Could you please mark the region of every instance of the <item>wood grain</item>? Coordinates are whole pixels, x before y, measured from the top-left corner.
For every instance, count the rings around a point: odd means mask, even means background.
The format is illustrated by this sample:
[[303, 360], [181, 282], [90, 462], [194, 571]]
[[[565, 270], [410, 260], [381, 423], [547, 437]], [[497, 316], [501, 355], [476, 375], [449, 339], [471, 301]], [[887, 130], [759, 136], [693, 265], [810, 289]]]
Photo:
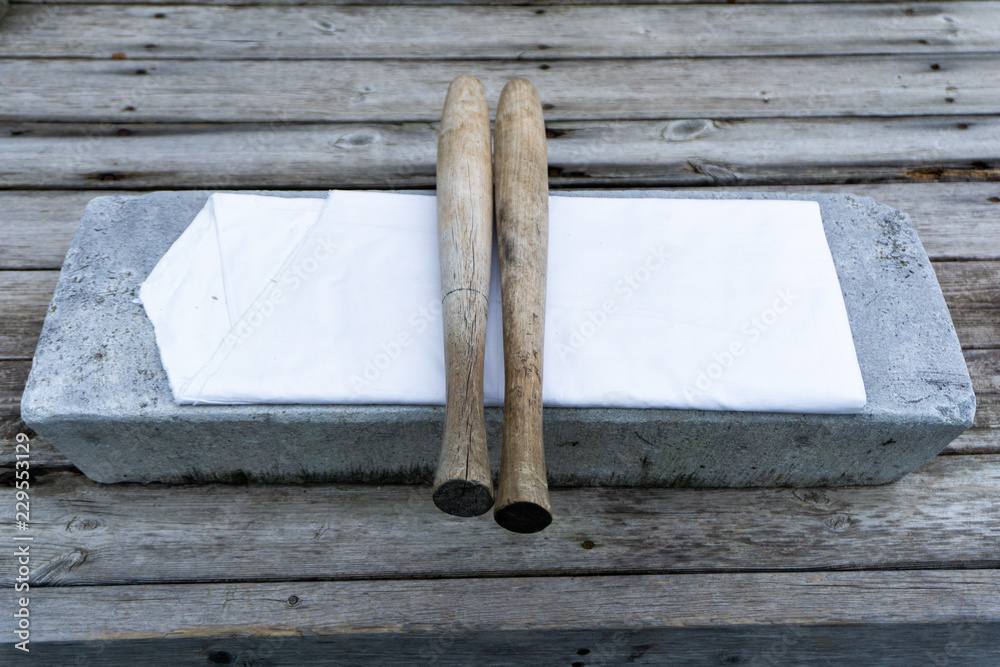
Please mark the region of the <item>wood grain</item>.
[[942, 289], [961, 343], [965, 349], [1000, 348], [1000, 262], [944, 262], [933, 265]]
[[[786, 186], [739, 186], [706, 188], [713, 191], [743, 192], [774, 191], [802, 194], [817, 192], [832, 193], [851, 193], [868, 196], [909, 213], [929, 257], [936, 260], [979, 259], [1000, 259], [1000, 183], [957, 183], [873, 184]], [[139, 194], [128, 191], [49, 191], [0, 191], [0, 270], [23, 269], [57, 269], [61, 266], [74, 230], [87, 202], [93, 197], [103, 195]]]
[[[586, 488], [549, 490], [557, 521], [532, 538], [503, 531], [487, 516], [464, 520], [442, 514], [426, 501], [428, 486], [314, 485], [100, 485], [74, 472], [51, 472], [35, 479], [32, 492], [33, 584], [41, 587], [140, 583], [415, 578], [486, 576], [767, 571], [870, 570], [1000, 567], [1000, 525], [995, 519], [1000, 509], [1000, 455], [940, 456], [894, 484], [879, 487], [723, 490]], [[0, 578], [9, 586], [15, 575], [13, 550], [0, 551]], [[4, 486], [0, 497], [12, 505], [14, 489]], [[142, 535], [141, 541], [122, 539], [126, 535]]]
[[106, 58], [117, 52], [146, 59], [193, 59], [491, 58], [545, 61], [570, 58], [945, 53], [990, 51], [1000, 39], [999, 3], [994, 1], [960, 1], [922, 5], [917, 12], [911, 3], [622, 6], [610, 11], [606, 7], [554, 6], [541, 11], [529, 6], [256, 6], [247, 8], [179, 4], [143, 5], [19, 4], [12, 8], [0, 33], [0, 57], [53, 57]]
[[30, 359], [33, 354], [58, 277], [58, 271], [0, 271], [0, 359]]
[[74, 466], [53, 445], [43, 438], [39, 437], [19, 418], [9, 418], [0, 418], [0, 480], [6, 480], [13, 476], [15, 468], [17, 435], [23, 433], [29, 436], [30, 459], [32, 469], [63, 470], [75, 470]]
[[[969, 181], [1000, 181], [1000, 118], [993, 116], [910, 118], [795, 118], [732, 120], [697, 118], [668, 121], [547, 122], [551, 186], [558, 187], [627, 187], [768, 185], [783, 188], [794, 185], [903, 182], [926, 183]], [[0, 123], [0, 188], [144, 189], [355, 188], [433, 187], [437, 124], [413, 123], [303, 124], [276, 122], [259, 124]]]
[[[90, 199], [106, 193], [86, 191], [67, 191], [25, 192], [7, 191], [0, 193], [0, 270], [22, 269], [57, 269], [61, 267], [78, 221]], [[116, 192], [106, 194], [129, 194]]]
[[31, 361], [22, 359], [0, 360], [0, 417], [11, 417], [19, 414], [20, 399], [31, 367]]
[[[328, 121], [437, 122], [449, 81], [466, 72], [481, 78], [488, 99], [495, 99], [503, 83], [514, 78], [530, 78], [540, 87], [547, 120], [625, 120], [704, 117], [748, 118], [994, 114], [1000, 91], [1000, 53], [868, 56], [556, 60], [540, 64], [522, 61], [474, 60], [460, 61], [346, 60], [332, 67], [325, 61], [148, 60], [132, 53], [133, 59], [103, 59], [0, 59], [0, 121], [137, 122], [305, 122]], [[304, 85], [320, 79], [324, 85]]]
[[504, 86], [497, 105], [493, 160], [496, 228], [498, 244], [503, 333], [504, 372], [505, 384], [501, 460], [494, 517], [501, 526], [517, 533], [535, 533], [547, 527], [553, 519], [548, 494], [542, 426], [542, 401], [545, 304], [548, 250], [548, 173], [545, 125], [538, 94], [531, 82], [515, 78]]
[[450, 84], [442, 113], [437, 156], [437, 220], [445, 359], [446, 405], [443, 439], [432, 494], [435, 505], [448, 514], [465, 517], [482, 515], [494, 505], [493, 476], [489, 459], [484, 412], [484, 377], [487, 313], [489, 306], [493, 228], [493, 188], [492, 153], [489, 111], [482, 85], [474, 76], [459, 76]]
[[[995, 637], [1000, 624], [1000, 578], [995, 570], [964, 572], [853, 572], [698, 575], [522, 578], [418, 581], [287, 582], [262, 584], [164, 585], [32, 589], [32, 611], [38, 618], [61, 619], [32, 629], [32, 656], [51, 664], [134, 664], [153, 654], [158, 665], [225, 664], [329, 665], [331, 654], [346, 665], [392, 664], [503, 665], [522, 662], [526, 655], [539, 664], [930, 664], [994, 664], [1000, 657]], [[16, 620], [5, 614], [0, 629], [11, 637]]]
[[1000, 395], [1000, 353], [996, 350], [966, 350], [965, 356], [977, 395], [984, 397]]
[[951, 443], [941, 452], [941, 456], [988, 454], [1000, 454], [1000, 430], [1000, 421], [992, 427], [984, 426], [971, 428]]
[[977, 394], [977, 411], [975, 417], [975, 423], [973, 428], [977, 431], [984, 434], [988, 438], [992, 438], [994, 447], [1000, 440], [1000, 399], [996, 394], [990, 393], [984, 393], [982, 394]]

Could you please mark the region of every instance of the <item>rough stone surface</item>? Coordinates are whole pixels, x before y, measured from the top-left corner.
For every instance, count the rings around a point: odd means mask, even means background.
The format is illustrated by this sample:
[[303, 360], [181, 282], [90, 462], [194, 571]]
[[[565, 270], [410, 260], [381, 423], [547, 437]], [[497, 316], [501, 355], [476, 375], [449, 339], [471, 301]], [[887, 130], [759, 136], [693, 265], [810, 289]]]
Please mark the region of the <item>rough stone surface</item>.
[[[210, 192], [185, 191], [96, 198], [88, 207], [68, 253], [39, 343], [22, 404], [23, 419], [56, 446], [87, 475], [100, 482], [139, 481], [331, 481], [385, 483], [430, 482], [442, 435], [443, 408], [412, 406], [175, 406], [147, 317], [135, 298], [139, 284], [204, 204]], [[545, 431], [548, 471], [552, 485], [721, 486], [725, 487], [878, 484], [895, 480], [931, 458], [973, 423], [975, 397], [956, 334], [931, 265], [906, 215], [871, 199], [847, 195], [728, 194], [629, 190], [573, 194], [705, 198], [733, 197], [818, 200], [841, 283], [868, 396], [868, 406], [858, 415], [818, 415], [647, 409], [545, 409]], [[501, 411], [489, 408], [487, 418], [494, 471], [498, 469]], [[293, 196], [325, 196], [321, 193], [266, 193]]]

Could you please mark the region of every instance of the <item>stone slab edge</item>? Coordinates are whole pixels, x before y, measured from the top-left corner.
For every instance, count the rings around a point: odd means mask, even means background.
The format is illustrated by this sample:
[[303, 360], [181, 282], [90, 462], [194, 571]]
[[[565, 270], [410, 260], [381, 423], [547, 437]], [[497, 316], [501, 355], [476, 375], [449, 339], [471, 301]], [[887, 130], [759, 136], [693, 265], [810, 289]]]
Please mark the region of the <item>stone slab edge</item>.
[[[178, 406], [173, 403], [148, 319], [135, 299], [137, 288], [165, 251], [196, 214], [211, 192], [182, 191], [96, 198], [88, 205], [68, 254], [45, 323], [22, 403], [22, 417], [95, 481], [212, 481], [422, 483], [431, 480], [440, 442], [443, 408], [418, 406]], [[932, 267], [906, 215], [869, 198], [850, 195], [619, 190], [559, 192], [579, 196], [787, 199], [818, 200], [844, 294], [869, 402], [858, 415], [816, 415], [647, 409], [545, 409], [545, 431], [548, 472], [552, 485], [673, 486], [722, 487], [878, 484], [893, 481], [930, 459], [973, 423], [975, 398], [962, 352]], [[489, 408], [487, 418], [494, 470], [498, 467], [501, 411]], [[257, 192], [287, 196], [325, 196], [322, 192]]]

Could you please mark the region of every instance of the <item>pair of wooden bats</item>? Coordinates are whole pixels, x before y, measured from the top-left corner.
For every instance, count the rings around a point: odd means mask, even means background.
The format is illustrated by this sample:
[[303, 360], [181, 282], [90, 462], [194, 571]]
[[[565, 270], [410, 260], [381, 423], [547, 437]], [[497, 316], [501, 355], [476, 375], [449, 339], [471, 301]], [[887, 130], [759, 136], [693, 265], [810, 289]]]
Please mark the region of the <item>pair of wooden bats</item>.
[[[496, 114], [494, 144], [491, 152], [489, 111], [483, 87], [476, 77], [460, 76], [449, 87], [442, 116], [437, 155], [437, 207], [446, 367], [446, 410], [443, 442], [432, 497], [439, 509], [456, 516], [479, 516], [493, 507], [495, 521], [506, 529], [524, 534], [540, 531], [552, 522], [546, 477], [542, 428], [542, 364], [548, 237], [548, 177], [545, 130], [541, 106], [534, 86], [526, 80], [512, 80], [502, 89]], [[490, 281], [494, 206], [499, 249], [505, 382], [500, 476], [494, 500], [493, 478], [487, 449], [483, 393], [486, 323]]]

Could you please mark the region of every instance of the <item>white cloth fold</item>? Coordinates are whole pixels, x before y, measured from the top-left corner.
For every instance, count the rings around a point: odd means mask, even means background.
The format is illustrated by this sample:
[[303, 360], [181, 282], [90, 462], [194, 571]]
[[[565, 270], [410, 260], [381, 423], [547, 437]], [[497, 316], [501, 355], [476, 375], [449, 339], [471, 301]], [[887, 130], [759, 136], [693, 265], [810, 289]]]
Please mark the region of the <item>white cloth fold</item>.
[[[865, 405], [865, 392], [841, 292], [816, 202], [779, 200], [699, 200], [552, 196], [551, 200], [543, 387], [545, 405], [576, 407], [654, 407], [825, 413], [855, 413]], [[326, 200], [215, 193], [142, 284], [139, 296], [154, 326], [161, 356], [177, 403], [443, 404], [445, 375], [434, 196], [333, 190]], [[503, 402], [503, 366], [498, 271], [494, 252], [484, 385], [487, 404]]]

